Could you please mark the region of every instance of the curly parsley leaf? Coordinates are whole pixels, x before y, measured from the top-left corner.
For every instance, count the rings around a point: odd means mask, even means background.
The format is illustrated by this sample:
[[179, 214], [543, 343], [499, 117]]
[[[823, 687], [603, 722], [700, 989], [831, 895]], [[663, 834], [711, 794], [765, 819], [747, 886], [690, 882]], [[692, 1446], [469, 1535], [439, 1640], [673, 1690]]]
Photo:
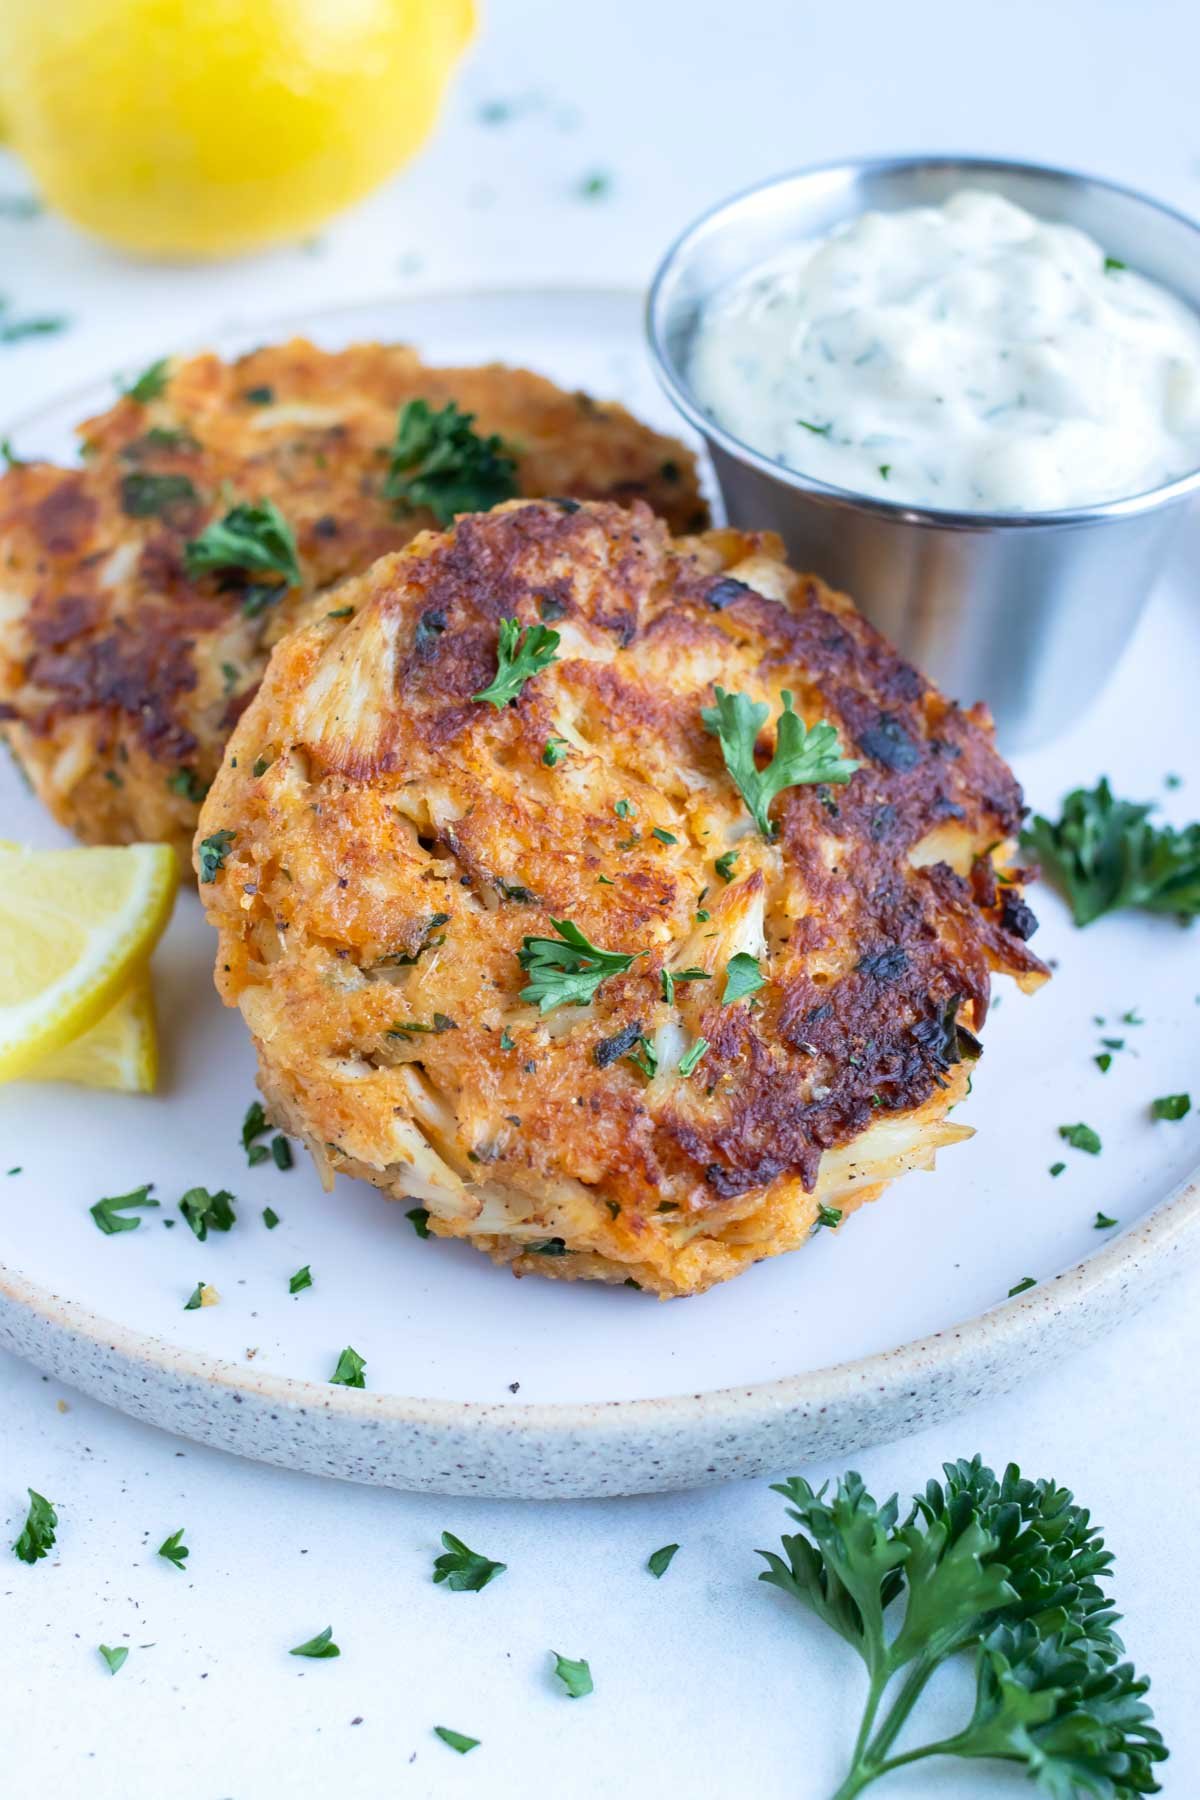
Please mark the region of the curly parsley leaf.
[[316, 1660], [324, 1660], [339, 1657], [341, 1653], [339, 1646], [332, 1641], [332, 1627], [328, 1625], [325, 1629], [306, 1642], [290, 1650], [288, 1654]]
[[334, 1372], [330, 1378], [331, 1384], [360, 1389], [365, 1389], [364, 1373], [367, 1362], [352, 1347], [348, 1346], [340, 1354]]
[[407, 401], [400, 413], [382, 493], [406, 511], [426, 507], [443, 527], [459, 513], [485, 511], [517, 495], [516, 462], [499, 436], [475, 433], [473, 413], [461, 413], [453, 400], [436, 413], [424, 399]]
[[134, 1209], [156, 1209], [161, 1203], [148, 1197], [153, 1184], [148, 1183], [124, 1195], [102, 1198], [88, 1209], [98, 1229], [107, 1236], [137, 1229], [142, 1221], [137, 1217], [126, 1217], [125, 1213]]
[[[1129, 1800], [1158, 1790], [1152, 1767], [1167, 1755], [1143, 1697], [1149, 1685], [1119, 1660], [1123, 1647], [1114, 1630], [1116, 1616], [1099, 1582], [1109, 1576], [1112, 1559], [1087, 1511], [1053, 1481], [1027, 1481], [1012, 1464], [999, 1480], [978, 1458], [944, 1465], [944, 1481], [930, 1480], [901, 1523], [896, 1495], [880, 1507], [853, 1472], [840, 1480], [831, 1499], [798, 1478], [778, 1486], [800, 1530], [782, 1541], [783, 1556], [760, 1551], [769, 1567], [759, 1575], [822, 1619], [860, 1653], [870, 1677], [866, 1707], [839, 1800], [848, 1800], [894, 1768], [931, 1756], [994, 1757], [1021, 1762], [1043, 1792], [1059, 1800], [1084, 1791], [1100, 1800]], [[977, 1697], [971, 1720], [955, 1735], [892, 1755], [892, 1748], [930, 1678], [948, 1657], [974, 1652]], [[904, 1600], [898, 1622], [889, 1609]]]
[[731, 957], [727, 965], [725, 990], [722, 999], [722, 1005], [729, 1005], [758, 991], [767, 984], [765, 978], [761, 973], [757, 959], [746, 952], [738, 952]]
[[464, 1755], [480, 1745], [481, 1740], [470, 1737], [444, 1726], [433, 1726], [434, 1733], [443, 1742], [460, 1755]]
[[169, 1536], [158, 1549], [157, 1555], [170, 1562], [182, 1572], [190, 1553], [189, 1547], [183, 1541], [185, 1527], [181, 1528]]
[[125, 1646], [112, 1647], [102, 1644], [97, 1647], [111, 1674], [115, 1675], [123, 1666], [129, 1656], [129, 1649]]
[[1061, 889], [1070, 904], [1075, 924], [1082, 927], [1110, 911], [1131, 907], [1190, 918], [1200, 912], [1200, 822], [1178, 829], [1153, 825], [1149, 819], [1154, 806], [1115, 799], [1106, 777], [1093, 790], [1077, 789], [1066, 796], [1058, 822], [1036, 815], [1021, 836], [1021, 847], [1035, 858], [1045, 875]]
[[146, 404], [164, 394], [169, 379], [170, 357], [163, 357], [151, 363], [133, 383], [123, 390], [124, 397], [130, 398], [139, 404]]
[[719, 686], [715, 688], [716, 705], [701, 710], [706, 730], [718, 737], [725, 765], [764, 837], [771, 838], [774, 829], [768, 815], [773, 800], [781, 791], [797, 785], [819, 783], [846, 784], [861, 764], [841, 756], [836, 728], [823, 720], [809, 729], [794, 710], [791, 692], [782, 692], [783, 710], [776, 724], [776, 745], [770, 762], [760, 770], [754, 754], [758, 736], [769, 715], [769, 707], [741, 693], [728, 693]]
[[58, 1517], [53, 1505], [35, 1490], [27, 1488], [30, 1502], [25, 1523], [13, 1546], [15, 1556], [31, 1566], [46, 1555], [55, 1542]]
[[573, 1699], [587, 1696], [595, 1690], [589, 1664], [585, 1659], [569, 1659], [556, 1652], [550, 1651], [555, 1660], [554, 1673], [563, 1684], [568, 1697]]
[[563, 1004], [584, 1005], [592, 1000], [600, 984], [609, 977], [626, 971], [643, 952], [623, 953], [598, 949], [571, 921], [551, 919], [551, 924], [559, 935], [558, 939], [526, 936], [517, 955], [520, 964], [530, 977], [528, 985], [520, 991], [520, 999], [537, 1003], [543, 1014]]
[[229, 829], [221, 829], [201, 841], [199, 847], [199, 882], [206, 883], [214, 881], [217, 874], [224, 866], [229, 849], [236, 837], [236, 832]]
[[237, 1220], [232, 1203], [235, 1197], [230, 1191], [221, 1189], [213, 1194], [203, 1187], [196, 1187], [187, 1191], [181, 1199], [179, 1209], [198, 1240], [204, 1242], [210, 1229], [227, 1233]]
[[1100, 1155], [1102, 1147], [1101, 1140], [1097, 1132], [1086, 1123], [1080, 1122], [1069, 1125], [1061, 1125], [1058, 1129], [1058, 1135], [1072, 1147], [1092, 1155]]
[[538, 623], [523, 630], [517, 618], [503, 618], [499, 624], [497, 672], [490, 684], [472, 696], [474, 701], [490, 703], [499, 710], [518, 697], [526, 681], [556, 660], [560, 634]]
[[435, 1584], [445, 1584], [452, 1592], [478, 1592], [506, 1570], [507, 1565], [490, 1559], [472, 1550], [460, 1539], [446, 1530], [440, 1536], [445, 1552], [435, 1558], [432, 1578]]
[[298, 585], [301, 579], [295, 535], [291, 526], [273, 502], [268, 499], [234, 506], [219, 520], [212, 521], [199, 536], [186, 544], [184, 553], [185, 569], [190, 579], [212, 571], [233, 570], [281, 574], [288, 585]]

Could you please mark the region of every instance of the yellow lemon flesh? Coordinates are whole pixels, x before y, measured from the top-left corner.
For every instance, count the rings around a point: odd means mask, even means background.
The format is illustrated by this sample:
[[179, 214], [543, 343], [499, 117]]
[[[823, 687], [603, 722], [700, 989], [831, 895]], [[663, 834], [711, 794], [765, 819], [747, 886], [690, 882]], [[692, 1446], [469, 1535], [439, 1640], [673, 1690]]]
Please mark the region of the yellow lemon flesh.
[[0, 844], [0, 1081], [21, 1076], [98, 1024], [145, 968], [149, 955], [169, 918], [178, 882], [178, 863], [169, 845], [143, 845], [41, 852]]
[[59, 0], [25, 5], [0, 2], [0, 131], [28, 164], [46, 202], [97, 235], [136, 252], [169, 257], [223, 255], [297, 237], [371, 190], [413, 154], [432, 127], [448, 78], [474, 27], [473, 0]]
[[86, 1086], [136, 1093], [153, 1093], [157, 1081], [158, 1055], [152, 987], [148, 969], [134, 976], [133, 984], [94, 1026], [26, 1071], [24, 1079], [38, 1081], [64, 1081]]

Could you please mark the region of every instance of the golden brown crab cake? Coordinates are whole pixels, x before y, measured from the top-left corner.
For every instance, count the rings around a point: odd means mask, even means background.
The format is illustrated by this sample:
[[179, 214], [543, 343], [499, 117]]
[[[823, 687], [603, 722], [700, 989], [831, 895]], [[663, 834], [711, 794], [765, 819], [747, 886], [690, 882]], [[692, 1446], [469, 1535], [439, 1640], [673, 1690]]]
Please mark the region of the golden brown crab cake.
[[[433, 1234], [466, 1239], [522, 1273], [631, 1282], [665, 1296], [694, 1293], [804, 1239], [849, 1210], [968, 1132], [947, 1118], [964, 1091], [995, 968], [1031, 989], [1046, 973], [1024, 942], [1034, 926], [1017, 877], [998, 885], [989, 852], [1015, 833], [1022, 799], [982, 712], [961, 712], [900, 659], [846, 599], [786, 567], [776, 538], [727, 530], [675, 542], [646, 506], [527, 502], [460, 519], [452, 532], [423, 535], [339, 592], [353, 616], [327, 617], [279, 643], [203, 808], [197, 850], [201, 897], [219, 934], [216, 985], [250, 1027], [273, 1120], [306, 1141], [324, 1177], [343, 1170], [428, 1213]], [[785, 786], [760, 830], [706, 716], [719, 686], [734, 710], [759, 701], [777, 721], [785, 689], [808, 726], [829, 722], [818, 769], [843, 756], [859, 764], [844, 783]], [[513, 619], [557, 633], [556, 659], [519, 682], [539, 638], [521, 638], [516, 698], [501, 708], [482, 700]], [[763, 767], [775, 736], [751, 712], [741, 747]]]
[[[644, 426], [621, 407], [564, 391], [536, 374], [502, 366], [431, 370], [407, 347], [366, 344], [333, 354], [299, 339], [226, 363], [212, 354], [164, 365], [107, 412], [80, 427], [86, 456], [76, 471], [43, 464], [15, 467], [0, 479], [0, 724], [38, 793], [56, 817], [88, 842], [170, 840], [187, 857], [199, 807], [233, 725], [258, 685], [271, 645], [324, 590], [436, 522], [429, 508], [399, 503], [385, 491], [398, 416], [410, 400], [474, 415], [477, 435], [499, 434], [516, 465], [500, 492], [647, 500], [678, 531], [706, 523], [692, 456], [679, 443]], [[234, 504], [272, 500], [296, 536], [300, 580], [284, 590], [279, 575], [223, 567], [188, 578], [184, 546]]]

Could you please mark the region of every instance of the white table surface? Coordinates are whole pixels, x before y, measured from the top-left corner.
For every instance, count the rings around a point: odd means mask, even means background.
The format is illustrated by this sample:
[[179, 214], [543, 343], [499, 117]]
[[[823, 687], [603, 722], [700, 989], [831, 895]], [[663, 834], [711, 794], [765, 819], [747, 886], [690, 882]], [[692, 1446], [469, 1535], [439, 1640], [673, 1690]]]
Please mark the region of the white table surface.
[[[831, 1635], [754, 1579], [753, 1547], [777, 1541], [783, 1506], [763, 1483], [665, 1498], [561, 1505], [443, 1501], [340, 1485], [239, 1462], [143, 1428], [0, 1355], [0, 1526], [11, 1543], [27, 1483], [56, 1500], [61, 1520], [57, 1549], [33, 1570], [0, 1550], [0, 1768], [5, 1795], [124, 1800], [382, 1799], [390, 1796], [681, 1795], [821, 1800], [835, 1785], [857, 1722], [862, 1671]], [[133, 266], [48, 218], [0, 222], [0, 290], [18, 310], [67, 312], [66, 333], [0, 350], [0, 427], [65, 385], [239, 320], [420, 287], [556, 282], [642, 283], [668, 236], [707, 201], [775, 169], [859, 151], [938, 147], [1020, 155], [1092, 169], [1200, 211], [1200, 137], [1194, 103], [1200, 15], [1177, 0], [1013, 0], [1001, 10], [933, 0], [827, 8], [785, 0], [613, 0], [601, 10], [530, 0], [495, 0], [435, 140], [418, 165], [303, 250], [199, 270]], [[1174, 1752], [1163, 1779], [1171, 1795], [1200, 1793], [1193, 1583], [1187, 1558], [1200, 1465], [1200, 1275], [1193, 1271], [1149, 1314], [1010, 1397], [855, 1462], [878, 1494], [920, 1486], [944, 1458], [974, 1452], [1066, 1481], [1106, 1524], [1132, 1657], [1154, 1677], [1158, 1719]], [[1030, 1792], [1011, 1771], [931, 1765], [891, 1779], [897, 1800]], [[510, 1567], [483, 1595], [451, 1595], [428, 1579], [444, 1526]], [[571, 1704], [549, 1676], [549, 1648], [591, 1660], [596, 1694]], [[330, 1622], [343, 1653], [339, 1661], [299, 1662], [285, 1652]], [[182, 1575], [153, 1553], [182, 1524], [193, 1555]], [[643, 1572], [646, 1553], [671, 1540], [683, 1547], [661, 1583]], [[439, 1722], [484, 1740], [461, 1759], [430, 1735]], [[126, 1667], [111, 1679], [94, 1650], [99, 1642], [132, 1646]], [[608, 196], [588, 202], [575, 189], [594, 170], [612, 176]], [[0, 195], [26, 191], [19, 166], [0, 157]], [[965, 1691], [951, 1678], [932, 1707], [949, 1717]], [[505, 125], [481, 123], [480, 108], [499, 99], [514, 109]]]

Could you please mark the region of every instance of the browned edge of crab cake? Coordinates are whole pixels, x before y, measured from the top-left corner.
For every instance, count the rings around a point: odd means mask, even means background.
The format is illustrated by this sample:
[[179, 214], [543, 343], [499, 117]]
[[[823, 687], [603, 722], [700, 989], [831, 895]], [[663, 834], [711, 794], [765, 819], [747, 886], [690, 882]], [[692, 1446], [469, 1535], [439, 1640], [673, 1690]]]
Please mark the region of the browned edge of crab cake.
[[[89, 843], [168, 840], [187, 858], [199, 807], [233, 725], [256, 689], [271, 645], [323, 591], [436, 522], [427, 510], [402, 513], [382, 491], [399, 409], [413, 398], [474, 413], [478, 433], [498, 433], [515, 455], [517, 492], [646, 500], [678, 530], [706, 523], [693, 457], [682, 445], [638, 422], [622, 407], [564, 391], [535, 373], [496, 365], [462, 369], [427, 369], [408, 347], [365, 344], [332, 354], [297, 339], [229, 362], [210, 354], [170, 364], [158, 391], [143, 403], [127, 396], [80, 428], [86, 457], [77, 471], [41, 464], [13, 467], [0, 481], [0, 725], [39, 796], [55, 816]], [[184, 545], [237, 501], [273, 500], [296, 533], [302, 582], [285, 592], [259, 576], [223, 571], [187, 578]]]
[[[1034, 925], [1005, 857], [1021, 816], [1021, 791], [995, 750], [985, 714], [957, 708], [897, 656], [846, 598], [785, 567], [777, 539], [729, 530], [674, 542], [647, 508], [520, 502], [421, 537], [342, 590], [353, 616], [323, 619], [279, 644], [201, 814], [202, 897], [218, 933], [217, 988], [244, 1016], [258, 1048], [261, 1086], [277, 1122], [306, 1140], [325, 1178], [342, 1169], [427, 1212], [435, 1235], [464, 1237], [519, 1272], [631, 1282], [662, 1295], [690, 1294], [803, 1240], [967, 1132], [947, 1116], [964, 1092], [995, 969], [1032, 989], [1047, 973], [1024, 941]], [[846, 784], [790, 786], [774, 801], [772, 838], [758, 832], [701, 716], [717, 685], [769, 704], [773, 722], [785, 688], [808, 725], [827, 719], [859, 767]], [[555, 921], [570, 921], [593, 945], [630, 959], [598, 984], [589, 1004], [542, 1011], [523, 999], [529, 939], [556, 939]], [[474, 699], [496, 673], [499, 623], [552, 621], [559, 650], [502, 710]], [[733, 956], [754, 957], [764, 985], [733, 1003], [725, 993]], [[760, 732], [761, 767], [774, 726]]]

